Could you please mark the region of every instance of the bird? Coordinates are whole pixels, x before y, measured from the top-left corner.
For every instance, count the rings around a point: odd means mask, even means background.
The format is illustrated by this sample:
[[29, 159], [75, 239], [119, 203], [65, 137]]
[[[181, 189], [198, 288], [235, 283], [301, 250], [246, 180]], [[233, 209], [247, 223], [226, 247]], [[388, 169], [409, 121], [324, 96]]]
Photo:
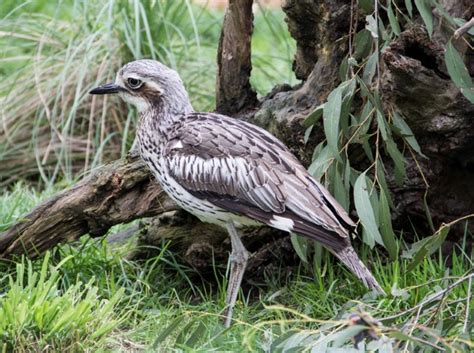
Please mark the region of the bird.
[[356, 225], [344, 209], [319, 182], [314, 179], [300, 162], [280, 140], [262, 128], [250, 123], [221, 114], [209, 112], [195, 112], [182, 80], [176, 71], [155, 60], [143, 59], [127, 63], [117, 73], [115, 82], [99, 86], [91, 90], [90, 94], [118, 94], [124, 101], [137, 107], [139, 118], [136, 134], [139, 153], [162, 188], [181, 208], [197, 217], [202, 221], [219, 225], [226, 229], [230, 237], [232, 250], [229, 257], [230, 271], [226, 296], [226, 306], [223, 314], [225, 327], [230, 327], [237, 297], [250, 254], [243, 245], [237, 230], [244, 226], [268, 226], [284, 231], [301, 235], [320, 243], [345, 265], [369, 289], [379, 293], [385, 292], [358, 256], [351, 244], [351, 237], [356, 231]]

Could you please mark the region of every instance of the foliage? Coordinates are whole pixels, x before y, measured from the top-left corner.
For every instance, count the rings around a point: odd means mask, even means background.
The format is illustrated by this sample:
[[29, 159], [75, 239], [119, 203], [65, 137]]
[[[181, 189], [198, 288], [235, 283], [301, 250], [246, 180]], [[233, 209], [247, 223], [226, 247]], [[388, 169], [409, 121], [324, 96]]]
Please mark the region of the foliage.
[[[305, 141], [309, 140], [313, 127], [321, 118], [326, 140], [316, 146], [309, 170], [317, 179], [322, 179], [331, 192], [346, 210], [350, 209], [351, 195], [362, 226], [363, 241], [372, 248], [377, 244], [384, 247], [392, 261], [397, 258], [400, 248], [391, 223], [391, 211], [394, 207], [388, 185], [387, 164], [394, 173], [394, 181], [398, 187], [404, 184], [406, 176], [406, 159], [408, 154], [412, 159], [425, 158], [415, 137], [402, 114], [383, 102], [380, 89], [380, 52], [401, 34], [402, 29], [411, 25], [415, 16], [412, 1], [408, 0], [404, 2], [392, 0], [386, 2], [385, 6], [378, 2], [360, 0], [351, 15], [356, 17], [359, 12], [366, 13], [366, 25], [363, 29], [351, 28], [349, 35], [349, 53], [340, 66], [340, 83], [329, 95], [326, 102], [315, 109], [306, 119], [307, 130], [305, 136]], [[473, 82], [459, 54], [450, 40], [447, 45], [445, 58], [448, 71], [454, 83], [469, 100], [473, 101]], [[436, 0], [415, 0], [414, 4], [431, 38], [433, 30], [432, 7], [436, 7], [444, 20], [455, 29], [461, 20], [450, 17]], [[413, 266], [419, 263], [423, 257], [429, 255], [443, 243], [438, 235], [442, 233], [444, 241], [450, 226], [444, 226], [431, 237], [425, 239], [426, 245], [405, 253], [405, 255], [414, 257]], [[351, 165], [351, 155], [360, 156], [360, 149], [371, 163], [363, 170], [356, 170]], [[307, 240], [301, 238], [296, 241], [298, 250], [306, 246]], [[426, 205], [426, 214], [429, 219], [429, 211]]]
[[8, 288], [2, 295], [0, 299], [0, 346], [3, 351], [41, 351], [50, 347], [57, 351], [73, 351], [82, 350], [86, 347], [97, 347], [102, 345], [106, 335], [116, 328], [120, 321], [114, 310], [123, 293], [123, 289], [118, 289], [109, 300], [100, 299], [97, 294], [99, 289], [93, 285], [93, 279], [86, 283], [78, 281], [65, 290], [60, 290], [60, 267], [71, 258], [66, 256], [57, 266], [50, 266], [50, 254], [46, 253], [41, 268], [37, 270], [33, 268], [33, 262], [23, 260], [16, 264], [16, 269], [13, 274], [8, 275], [1, 281], [8, 284]]

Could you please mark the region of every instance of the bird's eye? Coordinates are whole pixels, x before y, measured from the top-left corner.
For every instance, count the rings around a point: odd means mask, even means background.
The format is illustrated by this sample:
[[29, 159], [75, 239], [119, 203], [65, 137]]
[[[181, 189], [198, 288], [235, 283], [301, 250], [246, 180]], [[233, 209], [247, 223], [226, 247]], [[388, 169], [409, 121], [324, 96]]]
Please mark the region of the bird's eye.
[[134, 89], [138, 89], [142, 84], [143, 82], [141, 80], [134, 78], [129, 78], [128, 77], [127, 82], [130, 88]]

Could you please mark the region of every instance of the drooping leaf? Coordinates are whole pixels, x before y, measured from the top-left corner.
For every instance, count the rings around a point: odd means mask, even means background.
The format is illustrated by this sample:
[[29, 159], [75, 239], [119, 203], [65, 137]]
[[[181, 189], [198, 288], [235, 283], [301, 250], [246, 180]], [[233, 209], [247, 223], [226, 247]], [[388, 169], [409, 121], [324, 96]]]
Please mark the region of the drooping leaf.
[[328, 146], [324, 146], [320, 151], [315, 157], [316, 157], [311, 164], [308, 169], [308, 171], [315, 179], [319, 181], [324, 174], [331, 163], [334, 159]]
[[310, 126], [315, 124], [322, 116], [324, 107], [324, 104], [321, 104], [312, 111], [306, 118], [303, 123], [303, 126], [306, 127], [310, 127]]
[[395, 170], [395, 180], [398, 186], [402, 186], [405, 179], [406, 172], [405, 167], [405, 160], [403, 155], [398, 149], [394, 141], [390, 139], [386, 141], [386, 148], [388, 153], [394, 162]]
[[390, 134], [388, 127], [388, 125], [385, 119], [383, 112], [377, 109], [376, 115], [377, 119], [377, 125], [383, 140], [386, 141], [387, 141]]
[[343, 87], [339, 86], [330, 93], [327, 103], [324, 105], [323, 114], [323, 122], [324, 130], [328, 145], [334, 157], [339, 155], [338, 141], [339, 137], [339, 125], [341, 113], [342, 105], [342, 88]]
[[366, 18], [366, 24], [365, 28], [369, 31], [370, 31], [371, 36], [376, 39], [379, 37], [378, 32], [377, 22], [373, 15], [367, 15]]
[[398, 20], [393, 11], [392, 4], [391, 0], [390, 2], [389, 0], [387, 7], [387, 13], [392, 30], [397, 36], [399, 36], [401, 31], [400, 28], [400, 24], [399, 26]]
[[387, 198], [383, 189], [380, 190], [379, 209], [379, 218], [380, 230], [382, 238], [384, 245], [388, 252], [390, 260], [394, 261], [397, 257], [397, 246], [392, 226], [390, 209]]
[[431, 7], [431, 1], [429, 0], [415, 0], [415, 5], [417, 8], [425, 24], [429, 37], [431, 38], [433, 30], [433, 19]]
[[348, 61], [348, 56], [346, 56], [342, 61], [339, 67], [338, 73], [340, 81], [345, 81], [347, 78], [349, 66]]
[[405, 6], [410, 17], [411, 19], [413, 16], [413, 9], [412, 0], [405, 0]]
[[290, 239], [294, 249], [298, 256], [304, 263], [308, 263], [308, 256], [307, 258], [308, 250], [308, 239], [302, 236], [298, 235], [294, 233], [291, 233]]
[[[368, 179], [366, 176], [366, 172], [363, 172], [357, 179], [354, 186], [354, 201], [356, 210], [362, 224], [369, 237], [373, 240], [379, 243], [383, 244], [382, 238], [378, 229], [376, 222], [374, 210], [371, 203], [370, 198], [369, 191], [366, 179]], [[370, 245], [371, 241], [368, 245]]]
[[460, 54], [458, 52], [454, 47], [450, 41], [449, 41], [446, 48], [445, 57], [446, 64], [449, 74], [451, 78], [455, 84], [461, 91], [468, 100], [472, 103], [474, 103], [474, 87], [473, 82], [465, 65]]
[[450, 228], [449, 226], [443, 225], [436, 233], [429, 237], [423, 239], [413, 244], [408, 251], [404, 251], [403, 257], [412, 259], [412, 261], [408, 264], [407, 271], [413, 270], [425, 257], [429, 256], [439, 249], [444, 242], [449, 232]]
[[305, 145], [308, 141], [314, 126], [315, 125], [313, 125], [309, 126], [305, 131], [304, 136], [304, 143]]
[[416, 139], [411, 129], [406, 122], [405, 119], [396, 112], [393, 112], [393, 115], [392, 115], [394, 126], [399, 130], [400, 134], [413, 150], [423, 157], [428, 158], [421, 152], [421, 148]]
[[359, 0], [358, 3], [362, 10], [367, 13], [372, 13], [373, 11], [373, 0]]
[[334, 172], [332, 176], [332, 180], [334, 195], [335, 198], [347, 212], [349, 209], [349, 195], [345, 188], [341, 173], [339, 171], [338, 165], [334, 163]]
[[366, 65], [364, 66], [363, 75], [362, 77], [364, 81], [367, 85], [371, 84], [376, 71], [378, 57], [377, 52], [373, 52], [375, 53], [372, 53], [367, 61]]
[[366, 29], [363, 29], [356, 34], [354, 38], [354, 57], [358, 60], [364, 59], [369, 54], [372, 47], [372, 37], [370, 31]]

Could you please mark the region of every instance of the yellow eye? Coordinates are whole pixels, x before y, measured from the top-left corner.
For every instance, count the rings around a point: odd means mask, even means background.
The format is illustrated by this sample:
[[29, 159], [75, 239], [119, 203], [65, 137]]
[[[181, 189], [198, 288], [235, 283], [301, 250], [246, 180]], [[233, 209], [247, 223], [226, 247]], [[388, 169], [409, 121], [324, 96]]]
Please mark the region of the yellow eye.
[[138, 89], [143, 83], [144, 82], [140, 80], [135, 78], [129, 78], [128, 77], [127, 82], [130, 88], [134, 89]]

